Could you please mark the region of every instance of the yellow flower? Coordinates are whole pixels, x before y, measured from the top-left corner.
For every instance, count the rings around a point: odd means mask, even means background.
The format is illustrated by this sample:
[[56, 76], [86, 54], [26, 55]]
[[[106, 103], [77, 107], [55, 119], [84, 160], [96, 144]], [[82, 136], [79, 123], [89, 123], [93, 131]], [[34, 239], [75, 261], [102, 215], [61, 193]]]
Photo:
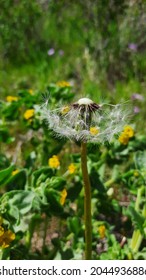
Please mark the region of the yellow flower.
[[29, 109], [27, 110], [26, 110], [24, 114], [24, 118], [27, 120], [33, 117], [34, 115], [35, 110], [33, 109]]
[[28, 92], [29, 94], [33, 94], [33, 90], [31, 89], [29, 89]]
[[121, 144], [126, 145], [128, 144], [129, 140], [129, 136], [124, 132], [122, 132], [118, 139]]
[[13, 171], [12, 172], [12, 176], [17, 175], [15, 174], [19, 173], [19, 170], [17, 169]]
[[60, 204], [63, 205], [64, 205], [67, 195], [67, 193], [66, 189], [63, 189], [62, 193], [61, 191]]
[[134, 136], [134, 131], [132, 127], [127, 125], [127, 126], [124, 127], [124, 131], [122, 131], [130, 137], [128, 138], [130, 138]]
[[4, 229], [1, 225], [0, 227], [0, 237], [3, 236], [4, 232]]
[[61, 113], [63, 115], [67, 114], [69, 112], [70, 108], [69, 106], [66, 106], [62, 108]]
[[99, 226], [98, 230], [99, 232], [100, 237], [102, 240], [105, 236], [106, 227], [104, 225], [100, 225], [102, 226]]
[[18, 99], [18, 97], [12, 96], [7, 96], [6, 99], [7, 102], [11, 102], [19, 100]]
[[133, 175], [136, 177], [140, 176], [139, 175], [139, 172], [136, 170], [135, 170]]
[[58, 83], [57, 81], [57, 86], [62, 87], [70, 87], [71, 86], [69, 82], [65, 81], [59, 81]]
[[99, 133], [99, 129], [95, 127], [90, 127], [90, 134], [93, 135], [93, 136], [98, 134]]
[[68, 170], [70, 174], [71, 174], [75, 173], [76, 169], [76, 166], [72, 163], [68, 166]]
[[48, 165], [52, 168], [59, 168], [60, 166], [60, 162], [58, 156], [54, 155], [48, 160]]
[[9, 247], [11, 242], [15, 239], [15, 234], [10, 230], [5, 231], [2, 227], [1, 227], [3, 230], [0, 229], [0, 247], [5, 248]]

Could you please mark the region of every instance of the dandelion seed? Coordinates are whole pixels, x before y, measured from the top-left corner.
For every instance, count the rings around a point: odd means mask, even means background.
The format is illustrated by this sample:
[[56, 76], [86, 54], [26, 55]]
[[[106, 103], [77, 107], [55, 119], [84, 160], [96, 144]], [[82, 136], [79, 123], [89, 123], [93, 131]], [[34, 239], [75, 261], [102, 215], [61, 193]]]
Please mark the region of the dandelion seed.
[[74, 140], [78, 141], [93, 142], [98, 142], [102, 143], [106, 141], [111, 141], [114, 135], [119, 133], [122, 131], [123, 127], [127, 122], [127, 118], [130, 113], [124, 108], [125, 106], [121, 104], [114, 105], [106, 104], [98, 104], [94, 102], [88, 98], [81, 98], [76, 102], [68, 106], [66, 106], [54, 110], [50, 110], [47, 101], [40, 109], [40, 114], [42, 118], [46, 120], [50, 129], [59, 137], [65, 137]]
[[52, 168], [55, 168], [56, 169], [60, 167], [60, 162], [58, 156], [54, 155], [53, 154], [53, 158], [52, 156], [48, 161], [48, 165]]

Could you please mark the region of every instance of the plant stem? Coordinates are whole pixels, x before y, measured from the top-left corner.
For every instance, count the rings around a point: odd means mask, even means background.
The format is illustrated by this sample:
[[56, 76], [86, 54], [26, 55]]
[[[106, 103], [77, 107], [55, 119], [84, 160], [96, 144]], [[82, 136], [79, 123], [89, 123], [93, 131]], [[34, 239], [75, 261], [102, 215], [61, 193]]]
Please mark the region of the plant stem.
[[91, 215], [91, 187], [88, 173], [87, 164], [87, 146], [85, 142], [82, 142], [81, 145], [81, 164], [82, 172], [84, 187], [84, 211], [85, 229], [85, 259], [87, 260], [91, 260], [92, 242], [92, 234]]
[[[133, 253], [137, 253], [139, 249], [142, 242], [144, 236], [143, 235], [140, 231], [139, 229], [135, 229], [132, 236], [131, 242], [131, 246], [130, 246], [133, 252]], [[144, 190], [144, 186], [142, 186], [142, 187], [138, 189], [137, 198], [135, 204], [135, 209], [138, 213], [140, 210], [140, 205], [142, 198], [143, 193], [145, 189]], [[142, 215], [145, 219], [146, 217], [146, 204], [144, 204], [142, 212]]]

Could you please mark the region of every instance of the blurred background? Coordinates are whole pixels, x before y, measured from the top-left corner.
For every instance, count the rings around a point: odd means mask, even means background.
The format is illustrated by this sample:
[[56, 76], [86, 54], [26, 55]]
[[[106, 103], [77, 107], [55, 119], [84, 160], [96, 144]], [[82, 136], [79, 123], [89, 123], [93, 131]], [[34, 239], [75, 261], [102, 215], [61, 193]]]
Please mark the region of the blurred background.
[[66, 80], [75, 85], [76, 91], [76, 95], [89, 95], [97, 100], [97, 96], [103, 97], [108, 96], [117, 100], [125, 99], [129, 99], [134, 93], [138, 93], [144, 96], [145, 92], [146, 76], [145, 78], [146, 64], [146, 2], [141, 0], [131, 0], [127, 1], [115, 0], [80, 0], [76, 1], [64, 0], [34, 0], [30, 1], [24, 0], [0, 0], [0, 7], [1, 12], [0, 17], [0, 94], [3, 98], [6, 94], [15, 94], [18, 88], [30, 88], [44, 90], [48, 83], [60, 80]]

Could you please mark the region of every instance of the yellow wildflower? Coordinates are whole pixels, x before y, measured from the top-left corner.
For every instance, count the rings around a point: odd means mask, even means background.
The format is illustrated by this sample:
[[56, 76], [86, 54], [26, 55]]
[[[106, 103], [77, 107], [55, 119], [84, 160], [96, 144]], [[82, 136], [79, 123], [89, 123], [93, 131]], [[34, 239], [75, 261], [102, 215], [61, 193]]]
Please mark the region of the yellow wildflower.
[[7, 102], [11, 102], [19, 100], [18, 99], [18, 97], [12, 96], [7, 96], [6, 99]]
[[33, 94], [33, 90], [31, 89], [28, 90], [29, 94]]
[[17, 169], [13, 171], [12, 172], [12, 176], [17, 175], [15, 174], [19, 173], [19, 170]]
[[59, 81], [58, 83], [57, 81], [57, 86], [62, 87], [70, 87], [71, 86], [69, 82], [65, 81]]
[[3, 236], [4, 232], [4, 229], [1, 225], [0, 227], [0, 237]]
[[133, 175], [136, 177], [140, 176], [139, 175], [139, 172], [136, 170], [135, 170]]
[[90, 127], [90, 134], [93, 135], [93, 136], [98, 134], [99, 133], [99, 129], [95, 127]]
[[52, 168], [59, 168], [60, 166], [60, 162], [58, 156], [54, 155], [48, 160], [48, 165]]
[[67, 114], [69, 112], [70, 108], [69, 106], [66, 106], [62, 108], [61, 113], [63, 115]]
[[68, 170], [70, 174], [71, 174], [75, 173], [76, 169], [76, 166], [72, 163], [68, 166]]
[[130, 137], [128, 138], [130, 138], [134, 136], [134, 131], [132, 127], [127, 125], [127, 126], [124, 127], [124, 131], [122, 131]]
[[61, 191], [60, 204], [63, 205], [64, 205], [67, 195], [67, 193], [66, 189], [63, 189], [62, 193]]
[[124, 132], [122, 132], [118, 139], [121, 144], [126, 145], [128, 144], [129, 140], [129, 136]]
[[35, 110], [33, 109], [29, 109], [27, 110], [26, 110], [24, 114], [24, 118], [27, 120], [33, 117], [34, 115]]
[[0, 226], [0, 247], [5, 248], [9, 247], [11, 242], [15, 239], [15, 234], [10, 230], [5, 231], [3, 227]]
[[98, 230], [99, 232], [100, 237], [102, 240], [105, 236], [106, 227], [104, 225], [100, 225], [102, 226], [99, 226]]

